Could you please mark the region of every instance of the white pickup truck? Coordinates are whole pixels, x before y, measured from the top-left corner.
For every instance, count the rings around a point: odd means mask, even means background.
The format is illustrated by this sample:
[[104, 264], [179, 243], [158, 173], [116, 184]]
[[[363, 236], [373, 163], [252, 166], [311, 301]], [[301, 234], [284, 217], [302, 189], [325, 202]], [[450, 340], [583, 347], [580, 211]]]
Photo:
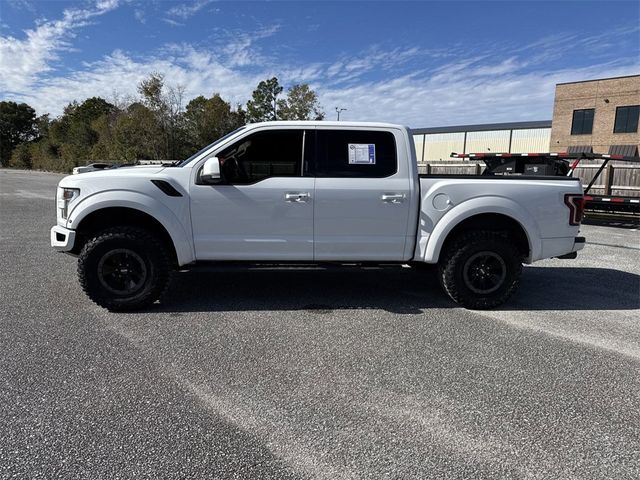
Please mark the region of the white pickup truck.
[[57, 223], [51, 230], [51, 245], [57, 250], [77, 255], [79, 279], [84, 290], [95, 303], [111, 310], [139, 309], [159, 299], [167, 288], [174, 270], [200, 262], [230, 261], [288, 263], [367, 263], [438, 264], [438, 275], [445, 292], [461, 306], [478, 309], [491, 308], [504, 302], [516, 290], [523, 264], [551, 257], [574, 258], [585, 242], [578, 235], [583, 206], [582, 187], [578, 179], [563, 177], [419, 175], [412, 135], [408, 128], [392, 124], [333, 122], [269, 122], [243, 126], [174, 166], [143, 166], [108, 169], [64, 177], [57, 188]]

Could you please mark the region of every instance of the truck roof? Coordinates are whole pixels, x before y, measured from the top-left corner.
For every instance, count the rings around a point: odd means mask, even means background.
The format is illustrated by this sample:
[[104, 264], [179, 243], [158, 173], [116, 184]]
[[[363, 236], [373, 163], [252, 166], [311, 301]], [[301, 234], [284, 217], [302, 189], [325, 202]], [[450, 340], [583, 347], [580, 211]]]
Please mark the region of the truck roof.
[[305, 126], [342, 127], [366, 127], [389, 128], [402, 128], [400, 129], [409, 128], [402, 125], [389, 123], [375, 122], [365, 122], [343, 121], [323, 121], [274, 121], [251, 123], [247, 124], [246, 127], [267, 126], [296, 126], [294, 125]]

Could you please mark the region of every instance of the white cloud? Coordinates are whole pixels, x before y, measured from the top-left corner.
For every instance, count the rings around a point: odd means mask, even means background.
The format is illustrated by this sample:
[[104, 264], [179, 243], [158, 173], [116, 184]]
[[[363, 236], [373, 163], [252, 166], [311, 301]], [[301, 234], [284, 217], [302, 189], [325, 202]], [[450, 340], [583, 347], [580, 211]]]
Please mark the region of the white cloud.
[[103, 12], [111, 10], [117, 7], [119, 3], [119, 0], [97, 0], [96, 3], [96, 7], [98, 10]]
[[249, 33], [244, 33], [236, 32], [232, 33], [228, 32], [227, 35], [231, 39], [223, 46], [223, 52], [226, 56], [226, 63], [230, 66], [235, 66], [240, 67], [250, 65], [261, 65], [265, 63], [261, 50], [255, 45], [258, 41], [272, 36], [277, 33], [280, 28], [279, 24], [261, 28]]
[[135, 59], [121, 51], [117, 51], [100, 61], [85, 65], [84, 69], [68, 76], [51, 78], [44, 82], [37, 88], [12, 96], [17, 100], [29, 103], [40, 113], [49, 112], [55, 115], [60, 114], [64, 106], [70, 102], [96, 96], [111, 98], [116, 94], [120, 96], [136, 96], [136, 88], [140, 81], [156, 71], [164, 74], [167, 84], [185, 86], [185, 99], [190, 99], [198, 95], [210, 95], [216, 92], [222, 92], [224, 97], [233, 103], [244, 103], [257, 83], [264, 78], [259, 75], [241, 74], [223, 65], [208, 52], [196, 50], [188, 45], [183, 46], [172, 46], [164, 50], [161, 55], [139, 59]]
[[550, 119], [552, 115], [552, 109], [556, 83], [613, 76], [637, 74], [639, 70], [638, 65], [626, 64], [600, 64], [584, 68], [551, 72], [543, 71], [523, 73], [516, 75], [501, 75], [471, 76], [463, 73], [434, 77], [417, 78], [412, 75], [340, 89], [320, 89], [320, 100], [331, 117], [335, 106], [349, 109], [340, 116], [345, 120], [367, 120], [400, 123], [415, 127]]
[[27, 0], [7, 0], [7, 2], [13, 9], [20, 10], [26, 10], [34, 14], [36, 10], [32, 2]]
[[[590, 48], [595, 38], [570, 34], [552, 38], [534, 39], [530, 45], [514, 47], [494, 45], [473, 46], [466, 50], [459, 46], [437, 50], [424, 48], [375, 45], [354, 55], [343, 54], [327, 60], [307, 64], [278, 58], [276, 50], [268, 50], [259, 42], [278, 33], [279, 25], [253, 29], [252, 33], [240, 32], [224, 32], [217, 37], [216, 44], [207, 48], [183, 44], [165, 45], [145, 56], [118, 51], [64, 75], [49, 71], [58, 51], [69, 47], [72, 31], [87, 22], [89, 18], [115, 7], [115, 2], [99, 2], [94, 9], [66, 11], [63, 20], [43, 23], [28, 33], [21, 45], [26, 47], [27, 55], [0, 46], [0, 65], [12, 65], [4, 52], [9, 51], [16, 65], [8, 73], [0, 70], [0, 86], [11, 85], [9, 97], [32, 105], [41, 113], [59, 114], [68, 102], [95, 96], [112, 98], [115, 91], [121, 96], [135, 96], [138, 83], [152, 72], [164, 73], [167, 84], [185, 86], [185, 99], [217, 92], [234, 104], [246, 102], [259, 81], [276, 75], [285, 87], [304, 82], [316, 89], [329, 118], [333, 118], [334, 107], [348, 108], [341, 114], [342, 119], [398, 122], [415, 127], [488, 122], [551, 119], [555, 83], [609, 76], [636, 74], [640, 71], [637, 57], [620, 58], [618, 49], [612, 49], [608, 58], [593, 59], [583, 67], [570, 69], [557, 67], [568, 54], [561, 46], [570, 38], [572, 48]], [[39, 44], [49, 53], [38, 58]], [[620, 32], [613, 32], [611, 37], [621, 41]], [[598, 33], [598, 40], [605, 42], [608, 38]]]
[[401, 66], [409, 63], [419, 57], [427, 57], [431, 55], [428, 52], [417, 47], [410, 47], [404, 48], [398, 47], [387, 50], [377, 45], [374, 45], [361, 54], [353, 56], [342, 55], [340, 58], [328, 67], [327, 72], [328, 79], [331, 83], [336, 84], [347, 82], [361, 77], [373, 71], [389, 71]]
[[91, 18], [101, 15], [117, 7], [118, 0], [98, 0], [93, 8], [81, 9], [68, 9], [64, 11], [62, 19], [42, 22], [34, 29], [26, 30], [24, 40], [9, 36], [0, 37], [0, 90], [8, 92], [19, 92], [27, 90], [35, 80], [37, 76], [52, 69], [51, 63], [58, 59], [59, 52], [69, 48], [69, 40], [73, 35], [75, 30], [86, 25]]
[[146, 24], [146, 15], [144, 10], [142, 9], [138, 9], [138, 8], [134, 10], [134, 16], [136, 20], [143, 24]]
[[[572, 56], [570, 48], [581, 49], [589, 48], [595, 43], [614, 38], [618, 44], [636, 34], [639, 28], [612, 30], [609, 37], [601, 33], [590, 35], [567, 34], [535, 40], [529, 45], [514, 48], [487, 45], [483, 51], [474, 45], [466, 52], [459, 48], [429, 54], [437, 66], [421, 70], [414, 66], [414, 61], [423, 51], [393, 49], [386, 52], [342, 58], [326, 69], [327, 79], [316, 79], [321, 101], [331, 119], [335, 107], [348, 108], [340, 117], [346, 120], [371, 120], [403, 123], [415, 127], [525, 120], [551, 119], [556, 83], [640, 73], [640, 63], [637, 56], [621, 57], [617, 48], [606, 57], [580, 56], [591, 60], [591, 65], [573, 68], [556, 67], [558, 58]], [[367, 75], [371, 72], [379, 73], [386, 69], [391, 75], [376, 75], [377, 80], [371, 80]], [[569, 39], [571, 47], [564, 48]]]
[[163, 18], [162, 20], [166, 23], [173, 26], [184, 26], [185, 24], [175, 20], [168, 18]]
[[189, 3], [185, 3], [177, 5], [169, 9], [166, 13], [171, 17], [176, 17], [185, 20], [191, 17], [203, 8], [209, 4], [213, 2], [213, 0], [199, 0]]
[[494, 65], [482, 65], [478, 66], [466, 73], [467, 75], [480, 76], [502, 75], [522, 69], [527, 64], [522, 62], [518, 61], [516, 57], [510, 57]]

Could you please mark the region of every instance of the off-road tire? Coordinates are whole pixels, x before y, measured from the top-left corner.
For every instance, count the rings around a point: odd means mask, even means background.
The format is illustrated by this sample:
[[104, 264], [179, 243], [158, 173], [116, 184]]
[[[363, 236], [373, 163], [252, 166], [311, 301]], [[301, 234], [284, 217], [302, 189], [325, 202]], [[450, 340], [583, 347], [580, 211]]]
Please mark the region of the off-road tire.
[[[163, 243], [147, 230], [129, 226], [110, 228], [100, 232], [88, 240], [82, 249], [78, 261], [78, 274], [80, 285], [91, 300], [100, 306], [113, 311], [123, 311], [139, 309], [150, 305], [164, 294], [169, 285], [173, 269], [169, 253]], [[109, 260], [112, 264], [121, 258], [129, 259], [133, 265], [141, 269], [140, 279], [135, 281], [131, 280], [127, 283], [134, 283], [131, 291], [113, 289], [113, 283], [104, 279], [113, 278], [114, 273], [106, 273], [105, 265]]]
[[[438, 277], [441, 285], [446, 293], [453, 301], [466, 308], [473, 309], [489, 309], [503, 304], [517, 289], [522, 270], [522, 264], [523, 256], [509, 236], [507, 232], [481, 231], [471, 231], [460, 234], [446, 249], [438, 265]], [[478, 262], [482, 263], [483, 257], [493, 262], [494, 270], [502, 273], [492, 275], [499, 278], [495, 282], [496, 286], [491, 284], [491, 279], [487, 288], [479, 288], [468, 271], [476, 266]]]

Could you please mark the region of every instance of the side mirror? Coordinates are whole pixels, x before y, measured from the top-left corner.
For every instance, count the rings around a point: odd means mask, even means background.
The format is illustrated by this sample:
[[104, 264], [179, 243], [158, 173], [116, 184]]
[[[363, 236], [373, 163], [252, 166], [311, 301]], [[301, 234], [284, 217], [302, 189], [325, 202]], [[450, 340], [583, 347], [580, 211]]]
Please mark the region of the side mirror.
[[218, 157], [211, 157], [205, 161], [202, 171], [201, 176], [201, 181], [206, 184], [212, 184], [217, 183], [221, 180], [220, 169], [220, 163]]

